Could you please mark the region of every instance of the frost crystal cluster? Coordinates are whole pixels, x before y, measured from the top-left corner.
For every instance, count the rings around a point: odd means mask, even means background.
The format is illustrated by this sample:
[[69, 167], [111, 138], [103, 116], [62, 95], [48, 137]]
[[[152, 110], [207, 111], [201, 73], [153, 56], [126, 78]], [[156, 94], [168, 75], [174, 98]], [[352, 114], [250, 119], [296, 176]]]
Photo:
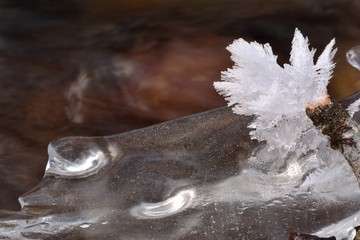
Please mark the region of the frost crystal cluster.
[[278, 65], [277, 58], [269, 44], [260, 44], [256, 42], [249, 43], [242, 39], [236, 40], [226, 48], [231, 52], [231, 58], [235, 63], [233, 67], [222, 73], [222, 82], [215, 82], [214, 86], [219, 93], [225, 97], [229, 106], [233, 106], [233, 111], [238, 114], [255, 115], [255, 120], [248, 126], [253, 130], [249, 133], [253, 139], [267, 142], [266, 150], [271, 151], [275, 150], [284, 157], [291, 151], [299, 150], [303, 153], [316, 148], [326, 139], [322, 137], [315, 137], [318, 133], [311, 121], [306, 115], [305, 111], [307, 104], [315, 104], [327, 97], [327, 86], [332, 75], [334, 64], [332, 60], [336, 51], [332, 49], [336, 40], [331, 40], [314, 64], [315, 49], [309, 49], [308, 39], [303, 36], [296, 28], [292, 44], [290, 63], [283, 66]]

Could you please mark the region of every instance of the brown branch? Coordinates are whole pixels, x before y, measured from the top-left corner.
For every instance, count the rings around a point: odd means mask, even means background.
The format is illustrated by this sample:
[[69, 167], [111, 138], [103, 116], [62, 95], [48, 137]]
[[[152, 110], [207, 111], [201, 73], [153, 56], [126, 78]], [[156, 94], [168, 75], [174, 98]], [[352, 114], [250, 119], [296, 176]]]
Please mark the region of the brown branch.
[[328, 136], [330, 141], [330, 146], [334, 149], [339, 150], [343, 155], [351, 167], [357, 178], [360, 183], [360, 139], [359, 128], [357, 124], [349, 115], [346, 110], [341, 107], [337, 102], [333, 101], [323, 101], [318, 104], [314, 106], [313, 105], [309, 105], [306, 110], [306, 113], [313, 122], [315, 126], [319, 128], [322, 132], [324, 134]]

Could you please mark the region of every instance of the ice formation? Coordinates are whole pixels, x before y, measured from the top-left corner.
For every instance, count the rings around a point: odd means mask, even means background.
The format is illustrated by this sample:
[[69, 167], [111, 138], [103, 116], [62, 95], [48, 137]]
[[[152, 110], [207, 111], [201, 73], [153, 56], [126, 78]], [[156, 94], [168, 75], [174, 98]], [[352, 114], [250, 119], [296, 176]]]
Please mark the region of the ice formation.
[[[313, 104], [326, 95], [326, 85], [332, 70], [333, 42], [328, 46], [315, 65], [311, 65], [311, 58], [315, 52], [307, 49], [307, 40], [297, 31], [295, 35], [291, 64], [281, 68], [277, 64], [268, 44], [264, 47], [255, 43], [250, 44], [238, 39], [248, 51], [235, 52], [233, 58], [240, 58], [243, 63], [235, 66], [236, 71], [249, 73], [252, 78], [234, 76], [253, 88], [242, 90], [236, 79], [227, 78], [231, 82], [217, 83], [237, 106], [236, 110], [249, 115], [254, 114], [258, 116], [251, 126], [258, 127], [252, 132], [252, 137], [272, 143], [264, 148], [262, 143], [250, 139], [248, 126], [254, 117], [233, 114], [229, 108], [225, 107], [121, 134], [102, 137], [72, 137], [55, 140], [49, 146], [49, 159], [44, 178], [38, 187], [19, 198], [22, 208], [19, 212], [0, 211], [0, 239], [160, 239], [204, 239], [215, 240], [243, 239], [272, 240], [287, 239], [289, 232], [294, 230], [323, 237], [335, 236], [342, 240], [353, 240], [355, 232], [353, 226], [360, 226], [360, 193], [358, 181], [341, 154], [327, 146], [327, 141], [308, 121], [303, 111], [308, 102]], [[233, 88], [238, 92], [238, 99], [232, 96]], [[231, 73], [223, 73], [225, 78]], [[281, 101], [281, 96], [289, 99]], [[252, 73], [246, 66], [252, 67]], [[252, 104], [242, 98], [247, 98]]]
[[334, 38], [328, 45], [314, 64], [315, 49], [309, 49], [308, 39], [303, 36], [296, 28], [292, 44], [290, 63], [281, 67], [277, 62], [277, 56], [273, 54], [272, 50], [269, 44], [262, 45], [256, 42], [249, 43], [242, 39], [235, 40], [227, 49], [232, 53], [231, 58], [235, 63], [233, 67], [222, 73], [222, 82], [215, 82], [214, 85], [217, 91], [225, 97], [229, 106], [233, 106], [233, 111], [238, 114], [255, 115], [256, 119], [248, 126], [253, 129], [250, 134], [253, 139], [267, 142], [267, 150], [271, 151], [276, 148], [284, 158], [291, 150], [300, 149], [303, 153], [316, 148], [323, 142], [325, 138], [313, 137], [318, 134], [312, 123], [305, 114], [305, 109], [308, 104], [314, 104], [327, 98], [327, 86], [332, 75], [334, 64], [332, 60], [336, 52], [333, 48], [335, 42]]
[[[82, 239], [93, 240], [146, 239], [170, 240], [189, 239], [229, 240], [234, 239], [279, 240], [287, 239], [289, 232], [294, 230], [323, 237], [335, 236], [342, 240], [353, 240], [354, 231], [352, 227], [360, 225], [360, 193], [357, 180], [341, 154], [335, 151], [323, 162], [319, 161], [314, 154], [294, 159], [282, 172], [265, 172], [266, 167], [261, 160], [250, 157], [259, 147], [259, 142], [250, 140], [248, 125], [254, 118], [231, 113], [231, 109], [225, 107], [117, 135], [101, 137], [70, 137], [56, 140], [49, 145], [49, 161], [44, 178], [37, 188], [20, 197], [21, 211], [13, 213], [0, 211], [0, 239]], [[279, 163], [281, 159], [275, 158], [274, 162]]]
[[[222, 73], [222, 82], [215, 82], [214, 87], [220, 94], [224, 96], [235, 113], [242, 115], [255, 115], [254, 119], [248, 126], [251, 138], [265, 143], [264, 147], [254, 150], [253, 160], [262, 163], [261, 171], [270, 176], [276, 172], [285, 176], [283, 181], [290, 181], [301, 172], [307, 171], [309, 175], [303, 175], [304, 179], [296, 179], [297, 183], [294, 189], [318, 195], [313, 197], [317, 198], [324, 193], [339, 192], [340, 188], [332, 183], [331, 178], [338, 179], [344, 173], [339, 164], [343, 158], [340, 154], [329, 147], [328, 139], [318, 131], [305, 113], [306, 107], [315, 107], [318, 103], [331, 102], [327, 92], [327, 86], [332, 76], [334, 66], [333, 59], [337, 49], [333, 49], [335, 42], [334, 38], [327, 46], [314, 64], [315, 49], [309, 49], [308, 39], [296, 28], [292, 44], [290, 63], [282, 67], [277, 64], [277, 57], [273, 53], [269, 44], [262, 45], [256, 42], [249, 43], [242, 39], [235, 40], [227, 49], [231, 52], [231, 58], [235, 63], [233, 67]], [[321, 236], [326, 237], [334, 235], [340, 239], [353, 239], [354, 235], [353, 227], [358, 225], [358, 212], [356, 214], [329, 227], [314, 233]], [[358, 99], [347, 109], [351, 117], [358, 110], [360, 102]], [[353, 187], [354, 192], [358, 187]]]

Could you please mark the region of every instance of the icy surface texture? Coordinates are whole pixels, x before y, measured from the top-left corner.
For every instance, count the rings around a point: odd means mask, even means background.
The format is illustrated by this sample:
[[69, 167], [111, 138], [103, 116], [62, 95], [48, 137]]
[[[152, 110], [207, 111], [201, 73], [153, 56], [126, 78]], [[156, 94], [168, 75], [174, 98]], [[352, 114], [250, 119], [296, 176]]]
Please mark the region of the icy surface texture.
[[359, 225], [360, 193], [357, 180], [341, 155], [336, 152], [310, 152], [300, 155], [296, 152], [288, 162], [278, 158], [268, 162], [256, 156], [265, 145], [250, 139], [248, 125], [254, 117], [234, 115], [230, 108], [222, 108], [199, 114], [123, 134], [98, 138], [75, 137], [60, 139], [49, 144], [49, 162], [44, 178], [38, 187], [20, 198], [22, 209], [19, 213], [1, 212], [0, 239], [184, 239], [265, 239], [287, 239], [288, 232], [295, 230], [305, 233], [319, 233], [322, 237], [335, 235], [349, 240], [353, 234], [352, 226]]
[[235, 64], [232, 69], [222, 73], [222, 82], [215, 82], [214, 86], [219, 93], [225, 96], [229, 106], [236, 105], [232, 108], [236, 114], [255, 115], [256, 119], [250, 124], [252, 138], [267, 142], [267, 151], [277, 150], [275, 154], [285, 158], [293, 149], [298, 149], [303, 153], [316, 148], [327, 139], [318, 137], [318, 133], [311, 121], [305, 114], [307, 104], [315, 104], [327, 97], [327, 85], [331, 77], [334, 65], [332, 60], [337, 49], [332, 50], [335, 40], [331, 41], [320, 55], [316, 63], [314, 64], [315, 49], [310, 50], [308, 40], [296, 28], [291, 48], [290, 65], [286, 64], [282, 67], [276, 62], [277, 58], [273, 53], [269, 44], [262, 45], [256, 42], [249, 43], [242, 39], [235, 40], [227, 49], [232, 53], [231, 57]]

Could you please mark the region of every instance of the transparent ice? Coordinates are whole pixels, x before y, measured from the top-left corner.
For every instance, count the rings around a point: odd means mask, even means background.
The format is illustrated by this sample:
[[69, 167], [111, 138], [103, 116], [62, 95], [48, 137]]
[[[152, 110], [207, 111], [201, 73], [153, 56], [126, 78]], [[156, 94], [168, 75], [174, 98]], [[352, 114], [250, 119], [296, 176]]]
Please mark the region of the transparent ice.
[[305, 154], [295, 151], [286, 159], [275, 158], [267, 162], [256, 154], [263, 154], [264, 144], [250, 139], [248, 125], [254, 117], [233, 114], [230, 108], [226, 107], [114, 136], [92, 138], [84, 137], [73, 137], [56, 140], [49, 145], [49, 162], [44, 178], [37, 188], [19, 198], [23, 209], [18, 212], [1, 212], [0, 229], [0, 239], [217, 239], [286, 239], [291, 229], [326, 237], [334, 235], [342, 239], [351, 239], [354, 234], [353, 226], [359, 225], [360, 193], [357, 180], [341, 155], [335, 151], [323, 152], [310, 151]]
[[[360, 225], [360, 191], [357, 179], [341, 154], [329, 147], [327, 139], [314, 128], [304, 114], [305, 107], [309, 102], [314, 104], [326, 94], [326, 85], [332, 74], [333, 40], [319, 57], [315, 65], [312, 60], [315, 50], [308, 50], [308, 40], [296, 30], [293, 45], [291, 65], [279, 67], [269, 45], [249, 44], [238, 39], [247, 54], [234, 68], [223, 75], [228, 82], [216, 84], [227, 95], [231, 105], [236, 104], [235, 111], [244, 115], [233, 114], [230, 108], [225, 107], [122, 134], [104, 137], [71, 137], [57, 140], [51, 143], [48, 148], [49, 158], [44, 177], [38, 187], [20, 197], [21, 212], [0, 211], [0, 239], [203, 239], [226, 240], [230, 239], [271, 240], [287, 239], [289, 232], [294, 230], [323, 237], [335, 236], [339, 239], [352, 240], [355, 234], [354, 227]], [[250, 74], [253, 80], [245, 82], [246, 90], [231, 86], [240, 74]], [[235, 94], [225, 91], [229, 89], [236, 89]], [[265, 71], [256, 71], [260, 66]], [[236, 51], [232, 58], [238, 58]]]

